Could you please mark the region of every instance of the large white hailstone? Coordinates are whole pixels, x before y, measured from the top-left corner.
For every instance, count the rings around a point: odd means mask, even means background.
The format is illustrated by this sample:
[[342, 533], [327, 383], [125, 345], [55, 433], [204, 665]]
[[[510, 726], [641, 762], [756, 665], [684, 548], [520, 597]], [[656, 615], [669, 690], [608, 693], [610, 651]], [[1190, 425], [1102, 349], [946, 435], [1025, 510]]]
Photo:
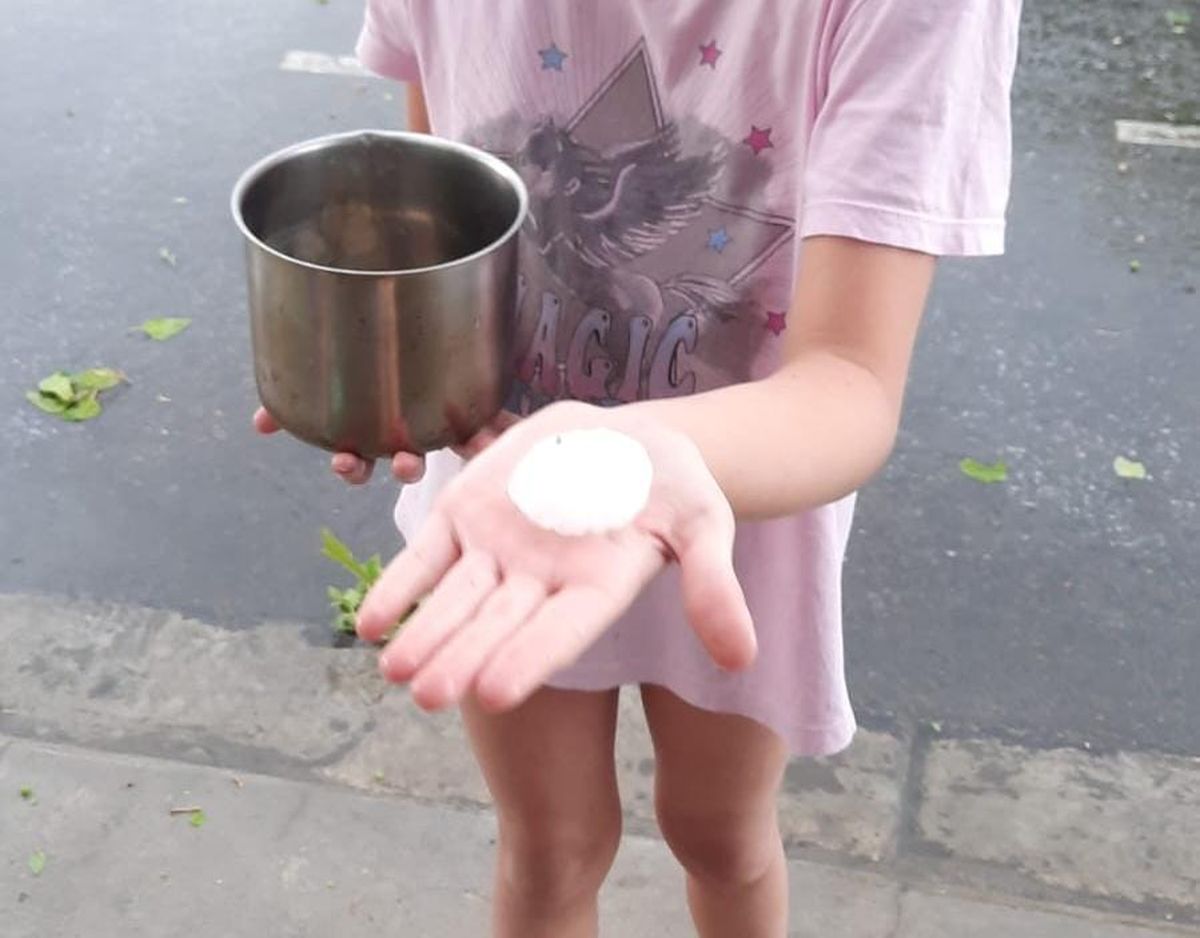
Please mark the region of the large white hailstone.
[[509, 481], [508, 494], [515, 505], [533, 524], [565, 536], [580, 536], [605, 533], [627, 527], [643, 511], [648, 501], [653, 477], [652, 462], [644, 446], [628, 435], [606, 428], [572, 430], [543, 439], [531, 448], [516, 466]]

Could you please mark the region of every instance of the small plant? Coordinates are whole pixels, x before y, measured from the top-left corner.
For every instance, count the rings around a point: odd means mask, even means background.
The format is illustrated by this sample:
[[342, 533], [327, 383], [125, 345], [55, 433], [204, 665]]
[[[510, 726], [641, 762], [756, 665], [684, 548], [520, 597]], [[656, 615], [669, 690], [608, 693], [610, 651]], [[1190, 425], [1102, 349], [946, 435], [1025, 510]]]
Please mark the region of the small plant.
[[333, 623], [334, 627], [339, 633], [353, 635], [356, 630], [357, 615], [362, 602], [368, 591], [380, 577], [382, 564], [379, 554], [374, 555], [364, 562], [358, 561], [351, 549], [327, 528], [323, 528], [321, 532], [323, 555], [346, 571], [355, 578], [355, 584], [345, 590], [331, 585], [327, 590], [330, 603], [335, 613]]

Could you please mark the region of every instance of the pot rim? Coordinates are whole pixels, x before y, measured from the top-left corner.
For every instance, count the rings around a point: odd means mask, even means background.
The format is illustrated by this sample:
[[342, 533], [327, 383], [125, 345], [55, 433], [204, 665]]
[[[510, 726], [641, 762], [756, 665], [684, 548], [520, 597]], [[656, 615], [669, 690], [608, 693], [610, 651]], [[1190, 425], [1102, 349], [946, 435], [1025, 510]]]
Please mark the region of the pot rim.
[[[321, 272], [354, 277], [377, 278], [401, 277], [448, 270], [468, 264], [497, 250], [518, 234], [526, 219], [529, 207], [529, 195], [523, 180], [507, 163], [481, 149], [452, 140], [408, 131], [362, 129], [320, 136], [295, 143], [271, 153], [257, 161], [242, 173], [232, 190], [230, 206], [235, 223], [247, 241], [263, 251], [298, 267]], [[247, 192], [269, 170], [295, 157], [351, 140], [367, 140], [373, 138], [382, 138], [456, 153], [467, 157], [490, 170], [510, 185], [518, 200], [516, 216], [512, 224], [497, 238], [476, 252], [438, 264], [424, 267], [389, 270], [361, 270], [320, 265], [291, 256], [270, 246], [250, 230], [243, 217], [242, 204]]]

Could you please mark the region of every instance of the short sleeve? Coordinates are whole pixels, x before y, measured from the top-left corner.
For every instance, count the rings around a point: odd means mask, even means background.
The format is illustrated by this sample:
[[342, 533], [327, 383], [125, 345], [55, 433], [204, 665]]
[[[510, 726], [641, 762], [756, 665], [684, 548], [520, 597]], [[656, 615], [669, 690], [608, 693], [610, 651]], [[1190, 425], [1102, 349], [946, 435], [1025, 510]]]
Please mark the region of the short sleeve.
[[417, 82], [420, 77], [419, 63], [412, 32], [407, 0], [368, 0], [363, 24], [356, 48], [357, 57], [364, 66], [376, 74], [403, 82]]
[[940, 255], [986, 255], [1003, 253], [1012, 161], [1011, 92], [1019, 32], [1020, 0], [859, 0], [834, 30], [825, 54], [824, 95], [817, 106], [805, 170], [801, 235], [837, 235]]

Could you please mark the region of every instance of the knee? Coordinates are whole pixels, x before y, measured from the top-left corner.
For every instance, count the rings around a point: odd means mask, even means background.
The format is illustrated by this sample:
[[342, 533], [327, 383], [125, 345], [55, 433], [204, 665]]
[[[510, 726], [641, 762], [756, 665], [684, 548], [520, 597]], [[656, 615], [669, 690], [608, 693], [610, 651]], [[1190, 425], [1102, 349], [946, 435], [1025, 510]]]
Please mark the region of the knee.
[[741, 812], [694, 812], [659, 802], [657, 806], [658, 821], [665, 840], [676, 858], [693, 879], [709, 885], [725, 888], [739, 888], [757, 883], [767, 876], [782, 850], [775, 816], [754, 816]]
[[616, 856], [621, 836], [621, 817], [619, 809], [606, 816], [597, 816], [568, 821], [540, 818], [528, 823], [501, 820], [499, 848], [499, 873], [508, 889], [529, 902], [548, 908], [564, 908], [593, 898], [600, 888]]

